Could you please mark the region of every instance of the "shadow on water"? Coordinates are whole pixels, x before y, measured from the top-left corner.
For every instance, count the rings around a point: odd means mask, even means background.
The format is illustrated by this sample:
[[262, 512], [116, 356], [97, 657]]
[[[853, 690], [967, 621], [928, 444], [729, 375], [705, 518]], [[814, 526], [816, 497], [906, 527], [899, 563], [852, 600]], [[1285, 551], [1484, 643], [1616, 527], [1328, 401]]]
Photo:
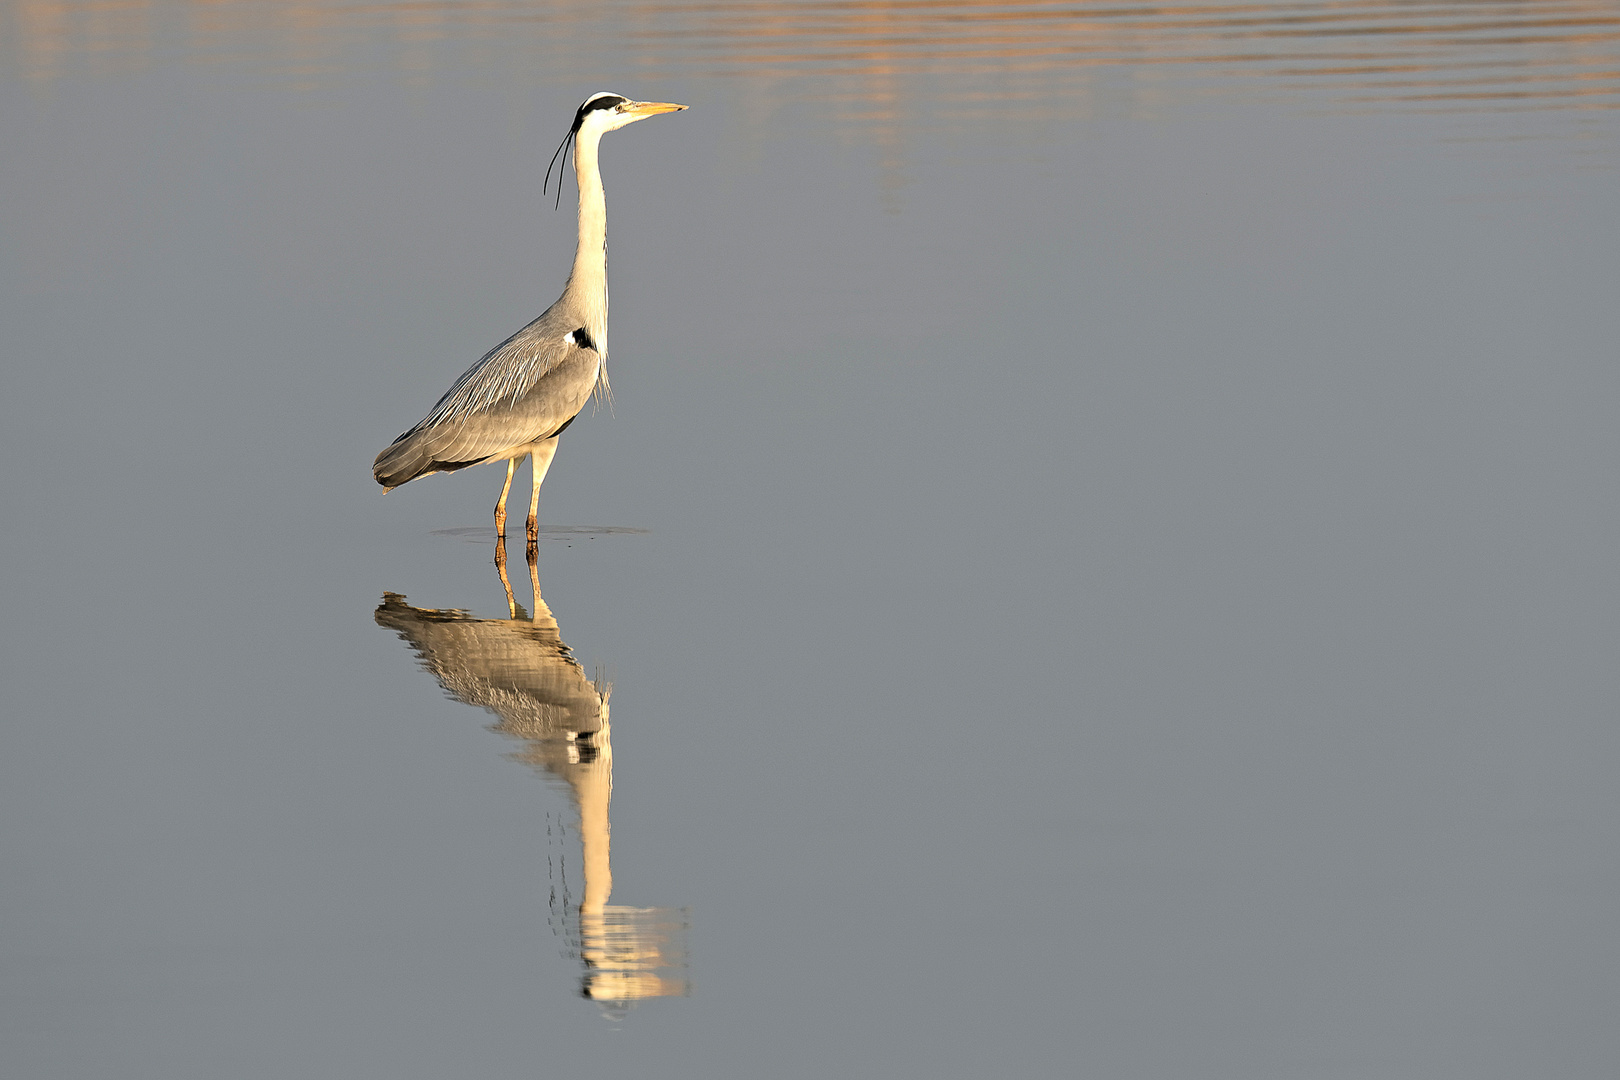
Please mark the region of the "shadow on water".
[[[622, 535], [648, 535], [652, 530], [625, 526], [594, 526], [586, 525], [574, 526], [562, 525], [541, 529], [537, 540], [542, 542], [553, 541], [571, 542], [577, 540], [588, 540], [603, 536]], [[498, 538], [495, 526], [469, 526], [432, 530], [431, 535], [447, 537], [483, 544], [495, 543]]]
[[[565, 954], [582, 964], [580, 994], [598, 1003], [610, 1017], [619, 1018], [641, 999], [688, 994], [685, 942], [688, 917], [685, 909], [608, 904], [612, 888], [609, 809], [614, 780], [609, 701], [611, 688], [603, 678], [589, 678], [561, 638], [558, 624], [540, 592], [535, 546], [526, 549], [533, 600], [532, 616], [518, 603], [507, 574], [504, 544], [498, 546], [496, 561], [510, 607], [507, 619], [479, 619], [462, 610], [422, 609], [409, 605], [403, 595], [387, 592], [374, 614], [376, 623], [399, 634], [452, 699], [487, 710], [498, 719], [491, 729], [520, 743], [512, 756], [568, 792], [577, 813], [583, 872], [578, 895], [568, 877], [566, 853], [552, 863], [551, 924], [567, 943]], [[572, 847], [563, 828], [551, 840]]]

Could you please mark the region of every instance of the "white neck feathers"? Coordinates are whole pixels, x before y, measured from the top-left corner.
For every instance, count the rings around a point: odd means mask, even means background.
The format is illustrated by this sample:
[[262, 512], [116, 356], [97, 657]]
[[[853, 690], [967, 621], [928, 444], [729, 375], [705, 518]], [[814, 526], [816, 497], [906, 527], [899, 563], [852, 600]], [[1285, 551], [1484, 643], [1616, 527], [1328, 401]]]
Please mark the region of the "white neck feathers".
[[606, 275], [606, 220], [605, 195], [598, 164], [598, 150], [601, 131], [586, 123], [577, 135], [574, 151], [574, 163], [579, 192], [578, 241], [572, 270], [564, 293], [579, 306], [587, 320], [587, 327], [600, 352], [606, 353], [607, 282]]

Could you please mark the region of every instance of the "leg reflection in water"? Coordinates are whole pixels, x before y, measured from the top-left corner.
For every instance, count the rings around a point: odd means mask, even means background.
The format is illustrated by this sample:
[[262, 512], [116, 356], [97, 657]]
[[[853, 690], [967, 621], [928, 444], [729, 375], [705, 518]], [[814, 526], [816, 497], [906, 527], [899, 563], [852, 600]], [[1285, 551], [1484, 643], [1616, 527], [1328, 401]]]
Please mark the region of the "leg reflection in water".
[[554, 884], [553, 909], [563, 921], [563, 934], [582, 966], [581, 994], [603, 1005], [609, 1015], [621, 1015], [641, 999], [689, 993], [684, 942], [687, 919], [685, 909], [631, 907], [607, 904], [612, 889], [609, 812], [613, 756], [608, 701], [611, 689], [603, 679], [589, 679], [560, 637], [558, 625], [539, 590], [535, 544], [526, 549], [533, 599], [532, 617], [517, 603], [507, 575], [504, 544], [498, 543], [496, 562], [508, 601], [508, 619], [479, 619], [462, 610], [421, 609], [409, 606], [404, 596], [388, 592], [374, 614], [377, 624], [396, 631], [452, 698], [487, 710], [498, 718], [492, 729], [521, 743], [514, 756], [568, 791], [578, 816], [583, 866], [583, 894], [575, 901], [564, 876], [560, 894]]

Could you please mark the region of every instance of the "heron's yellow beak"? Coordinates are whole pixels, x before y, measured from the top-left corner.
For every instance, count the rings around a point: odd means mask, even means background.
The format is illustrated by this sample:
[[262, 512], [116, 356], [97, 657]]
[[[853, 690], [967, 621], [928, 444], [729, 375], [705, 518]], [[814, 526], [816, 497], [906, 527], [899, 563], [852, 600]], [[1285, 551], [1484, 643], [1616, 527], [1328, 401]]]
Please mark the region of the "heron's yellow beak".
[[621, 106], [619, 111], [624, 114], [628, 114], [640, 118], [666, 113], [685, 110], [688, 106], [681, 104], [662, 102], [630, 102]]

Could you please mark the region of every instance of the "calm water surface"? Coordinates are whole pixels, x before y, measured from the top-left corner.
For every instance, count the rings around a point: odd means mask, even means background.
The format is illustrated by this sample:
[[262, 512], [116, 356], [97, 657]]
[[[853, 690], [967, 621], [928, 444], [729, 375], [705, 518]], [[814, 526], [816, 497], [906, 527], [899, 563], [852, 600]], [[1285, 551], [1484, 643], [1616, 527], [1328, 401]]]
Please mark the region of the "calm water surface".
[[[17, 0], [0, 4], [0, 445], [7, 451], [0, 806], [0, 1072], [26, 1078], [554, 1076], [1612, 1077], [1619, 1066], [1619, 570], [1620, 10], [1590, 1], [1161, 5], [922, 3], [219, 3]], [[368, 465], [467, 365], [557, 296], [573, 249], [572, 189], [554, 212], [539, 180], [576, 104], [600, 88], [693, 106], [603, 141], [612, 231], [614, 405], [572, 426], [545, 485], [537, 563], [490, 558], [498, 467], [426, 479], [383, 498]]]

